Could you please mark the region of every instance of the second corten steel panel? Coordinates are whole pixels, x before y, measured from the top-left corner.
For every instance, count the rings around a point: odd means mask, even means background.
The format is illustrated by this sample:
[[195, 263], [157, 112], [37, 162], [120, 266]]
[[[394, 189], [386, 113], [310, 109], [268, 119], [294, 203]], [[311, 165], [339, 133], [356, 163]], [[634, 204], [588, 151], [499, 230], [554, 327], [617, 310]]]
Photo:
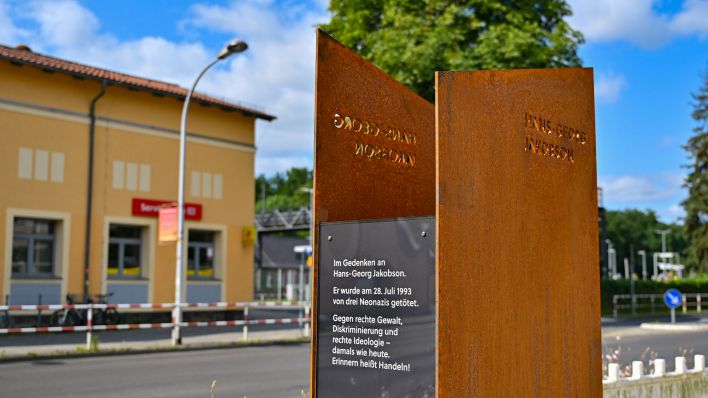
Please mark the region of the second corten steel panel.
[[438, 347], [437, 377], [438, 397], [602, 397], [597, 204], [593, 78], [592, 69], [550, 69], [544, 70], [445, 72], [436, 74], [437, 156], [437, 215]]
[[[317, 276], [319, 223], [324, 222], [379, 219], [403, 217], [432, 216], [435, 212], [435, 119], [434, 106], [323, 32], [317, 30], [317, 43], [315, 131], [314, 204], [315, 240], [314, 245], [315, 263], [314, 275]], [[311, 395], [316, 396], [316, 339], [313, 337], [311, 360]], [[317, 336], [317, 311], [315, 298], [313, 312], [313, 336]], [[317, 281], [315, 276], [313, 297], [317, 298]]]

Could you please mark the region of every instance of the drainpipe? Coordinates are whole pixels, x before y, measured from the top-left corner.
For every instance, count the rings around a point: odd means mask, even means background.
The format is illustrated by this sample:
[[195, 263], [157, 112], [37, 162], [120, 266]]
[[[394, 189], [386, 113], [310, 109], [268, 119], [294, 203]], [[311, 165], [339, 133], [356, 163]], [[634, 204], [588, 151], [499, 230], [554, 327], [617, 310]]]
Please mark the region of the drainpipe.
[[94, 158], [95, 124], [96, 119], [95, 112], [95, 106], [99, 99], [105, 94], [107, 86], [107, 81], [102, 79], [100, 92], [91, 100], [89, 108], [89, 148], [88, 171], [87, 194], [87, 201], [85, 235], [84, 262], [84, 280], [83, 295], [85, 299], [89, 298], [90, 251], [93, 196], [93, 180]]

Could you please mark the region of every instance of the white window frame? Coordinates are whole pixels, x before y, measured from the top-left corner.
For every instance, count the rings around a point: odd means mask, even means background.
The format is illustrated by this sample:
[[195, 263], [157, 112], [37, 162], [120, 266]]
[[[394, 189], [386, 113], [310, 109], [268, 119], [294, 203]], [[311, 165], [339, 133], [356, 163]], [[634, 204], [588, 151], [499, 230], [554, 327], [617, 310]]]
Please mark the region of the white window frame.
[[[3, 294], [2, 301], [4, 301], [6, 295], [11, 294], [11, 283], [17, 283], [56, 282], [60, 279], [61, 289], [60, 297], [66, 297], [68, 286], [68, 273], [70, 240], [71, 222], [71, 215], [67, 212], [59, 212], [30, 209], [12, 208], [7, 208], [6, 213], [5, 224], [6, 228], [5, 237], [5, 248], [3, 276]], [[55, 246], [54, 259], [54, 278], [12, 278], [12, 253], [14, 229], [14, 222], [15, 218], [25, 218], [44, 219], [51, 220], [55, 222], [54, 242]]]
[[[155, 282], [155, 248], [157, 240], [156, 234], [157, 228], [157, 220], [144, 217], [128, 217], [106, 216], [104, 218], [102, 258], [101, 263], [101, 292], [106, 295], [108, 283], [113, 284], [147, 284], [148, 288], [148, 302], [153, 302], [153, 285]], [[109, 243], [110, 232], [109, 228], [111, 224], [115, 224], [130, 225], [142, 227], [141, 248], [140, 256], [141, 266], [141, 278], [109, 278], [107, 271]]]

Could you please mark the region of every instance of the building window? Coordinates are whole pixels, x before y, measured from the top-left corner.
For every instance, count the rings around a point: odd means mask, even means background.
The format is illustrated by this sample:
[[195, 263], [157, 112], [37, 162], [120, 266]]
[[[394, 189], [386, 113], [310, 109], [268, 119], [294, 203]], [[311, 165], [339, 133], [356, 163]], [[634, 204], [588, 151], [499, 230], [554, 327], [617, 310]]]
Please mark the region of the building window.
[[115, 224], [111, 224], [109, 228], [109, 242], [107, 272], [109, 278], [138, 278], [142, 277], [141, 264], [142, 227], [138, 226]]
[[12, 273], [13, 277], [39, 278], [54, 277], [55, 251], [55, 222], [50, 220], [35, 219], [27, 218], [15, 218], [13, 228]]
[[215, 279], [214, 269], [215, 247], [214, 241], [215, 239], [215, 233], [211, 231], [198, 230], [190, 229], [188, 240], [188, 254], [187, 275], [189, 279]]

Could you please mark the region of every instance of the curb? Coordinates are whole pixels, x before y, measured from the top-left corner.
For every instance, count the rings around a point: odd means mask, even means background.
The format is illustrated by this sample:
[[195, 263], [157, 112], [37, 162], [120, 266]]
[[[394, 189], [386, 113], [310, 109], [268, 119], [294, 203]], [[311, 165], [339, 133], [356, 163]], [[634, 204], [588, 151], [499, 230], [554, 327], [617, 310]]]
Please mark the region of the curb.
[[183, 352], [222, 349], [232, 349], [254, 347], [299, 345], [311, 342], [309, 337], [300, 337], [296, 338], [271, 340], [256, 340], [245, 342], [235, 342], [195, 343], [179, 346], [158, 346], [135, 349], [127, 348], [123, 349], [119, 348], [94, 352], [64, 351], [57, 351], [53, 353], [45, 354], [29, 355], [6, 357], [0, 358], [0, 364], [18, 362], [80, 358], [101, 357], [131, 355], [157, 353]]
[[708, 331], [708, 324], [704, 323], [663, 323], [642, 323], [640, 326], [641, 329], [649, 330], [668, 331]]

